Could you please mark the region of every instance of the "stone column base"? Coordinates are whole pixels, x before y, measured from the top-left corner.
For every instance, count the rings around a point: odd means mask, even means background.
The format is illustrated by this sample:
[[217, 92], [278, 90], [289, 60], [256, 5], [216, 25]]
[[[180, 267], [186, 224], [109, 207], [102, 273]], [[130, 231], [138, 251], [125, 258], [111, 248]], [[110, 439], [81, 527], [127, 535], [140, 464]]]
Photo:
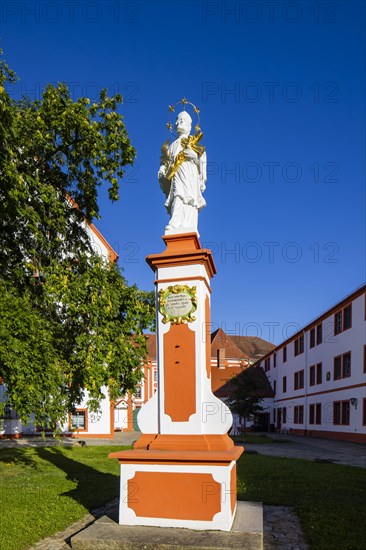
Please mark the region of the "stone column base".
[[236, 511], [236, 461], [243, 452], [243, 448], [235, 447], [229, 450], [217, 451], [187, 451], [141, 450], [123, 451], [110, 454], [108, 458], [117, 458], [121, 466], [119, 521], [120, 525], [140, 525], [166, 527], [176, 527], [200, 530], [217, 530], [230, 531]]

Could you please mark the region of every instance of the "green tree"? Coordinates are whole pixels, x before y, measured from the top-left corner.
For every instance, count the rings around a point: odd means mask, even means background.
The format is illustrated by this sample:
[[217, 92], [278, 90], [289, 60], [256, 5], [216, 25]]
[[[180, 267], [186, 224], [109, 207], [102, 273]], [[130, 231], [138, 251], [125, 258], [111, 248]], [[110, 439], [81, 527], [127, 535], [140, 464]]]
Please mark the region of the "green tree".
[[246, 430], [246, 422], [249, 417], [262, 411], [263, 409], [260, 403], [264, 400], [261, 396], [263, 392], [263, 383], [257, 375], [256, 368], [254, 367], [248, 367], [231, 381], [234, 388], [229, 398], [228, 405], [232, 412], [237, 414], [244, 419], [244, 434]]
[[116, 264], [104, 260], [93, 252], [87, 230], [88, 222], [99, 217], [98, 190], [107, 185], [111, 201], [119, 199], [119, 180], [123, 178], [125, 167], [134, 161], [135, 153], [118, 109], [122, 96], [109, 97], [104, 89], [98, 101], [91, 103], [86, 97], [73, 101], [65, 84], [46, 86], [41, 99], [32, 101], [26, 98], [16, 101], [9, 96], [5, 87], [18, 79], [2, 59], [0, 65], [0, 205], [0, 375], [6, 385], [8, 399], [24, 422], [33, 412], [38, 423], [61, 421], [81, 400], [86, 389], [90, 395], [89, 407], [96, 410], [103, 395], [101, 388], [107, 386], [112, 399], [128, 391], [133, 391], [142, 374], [141, 365], [146, 355], [146, 341], [143, 331], [152, 327], [154, 315], [154, 296], [127, 284]]

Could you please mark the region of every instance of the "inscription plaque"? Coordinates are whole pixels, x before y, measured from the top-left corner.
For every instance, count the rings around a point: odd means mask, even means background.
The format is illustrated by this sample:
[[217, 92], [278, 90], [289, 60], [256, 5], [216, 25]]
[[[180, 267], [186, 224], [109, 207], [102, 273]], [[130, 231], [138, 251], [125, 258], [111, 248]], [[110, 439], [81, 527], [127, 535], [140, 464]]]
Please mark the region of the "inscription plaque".
[[159, 309], [163, 317], [163, 323], [179, 324], [192, 322], [196, 319], [193, 314], [197, 309], [196, 286], [190, 287], [186, 285], [173, 285], [159, 291]]

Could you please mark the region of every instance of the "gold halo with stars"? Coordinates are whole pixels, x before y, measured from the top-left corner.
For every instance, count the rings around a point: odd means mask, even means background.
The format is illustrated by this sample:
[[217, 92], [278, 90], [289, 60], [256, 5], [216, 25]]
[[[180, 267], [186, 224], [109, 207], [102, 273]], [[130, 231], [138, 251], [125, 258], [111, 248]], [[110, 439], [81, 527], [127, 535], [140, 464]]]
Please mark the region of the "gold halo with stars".
[[201, 132], [200, 123], [200, 111], [198, 107], [194, 105], [194, 104], [184, 97], [179, 101], [174, 104], [168, 106], [169, 114], [169, 119], [166, 126], [171, 133], [176, 136], [173, 130], [173, 126], [170, 121], [170, 117], [172, 113], [176, 112], [177, 105], [183, 105], [183, 111], [187, 111], [187, 107], [190, 106], [197, 118], [197, 122], [195, 128], [196, 133]]

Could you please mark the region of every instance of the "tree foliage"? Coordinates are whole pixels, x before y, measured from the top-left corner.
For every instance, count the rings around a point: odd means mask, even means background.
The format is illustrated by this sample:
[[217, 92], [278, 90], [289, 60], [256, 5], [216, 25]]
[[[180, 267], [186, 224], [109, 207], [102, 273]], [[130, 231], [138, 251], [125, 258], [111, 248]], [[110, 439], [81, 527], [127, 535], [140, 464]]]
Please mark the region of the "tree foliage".
[[234, 390], [231, 394], [228, 404], [233, 413], [237, 414], [244, 419], [244, 427], [246, 424], [246, 420], [252, 415], [261, 412], [263, 409], [261, 405], [263, 388], [260, 378], [255, 375], [255, 367], [248, 367], [232, 380], [234, 386]]
[[0, 205], [0, 374], [7, 388], [8, 399], [25, 422], [33, 412], [38, 422], [48, 417], [51, 423], [60, 420], [80, 402], [86, 389], [89, 393], [91, 408], [98, 408], [102, 386], [108, 386], [112, 399], [134, 388], [141, 376], [141, 364], [146, 354], [146, 343], [143, 331], [152, 325], [154, 314], [154, 296], [127, 284], [118, 267], [94, 254], [88, 234], [88, 222], [99, 217], [98, 190], [107, 184], [110, 199], [115, 202], [119, 197], [119, 180], [123, 178], [125, 167], [134, 162], [135, 152], [129, 139], [122, 115], [118, 111], [122, 96], [109, 97], [104, 89], [98, 101], [92, 103], [86, 98], [72, 99], [65, 84], [47, 85], [40, 100], [13, 100], [6, 91], [6, 86], [17, 78], [2, 59], [0, 65]]

